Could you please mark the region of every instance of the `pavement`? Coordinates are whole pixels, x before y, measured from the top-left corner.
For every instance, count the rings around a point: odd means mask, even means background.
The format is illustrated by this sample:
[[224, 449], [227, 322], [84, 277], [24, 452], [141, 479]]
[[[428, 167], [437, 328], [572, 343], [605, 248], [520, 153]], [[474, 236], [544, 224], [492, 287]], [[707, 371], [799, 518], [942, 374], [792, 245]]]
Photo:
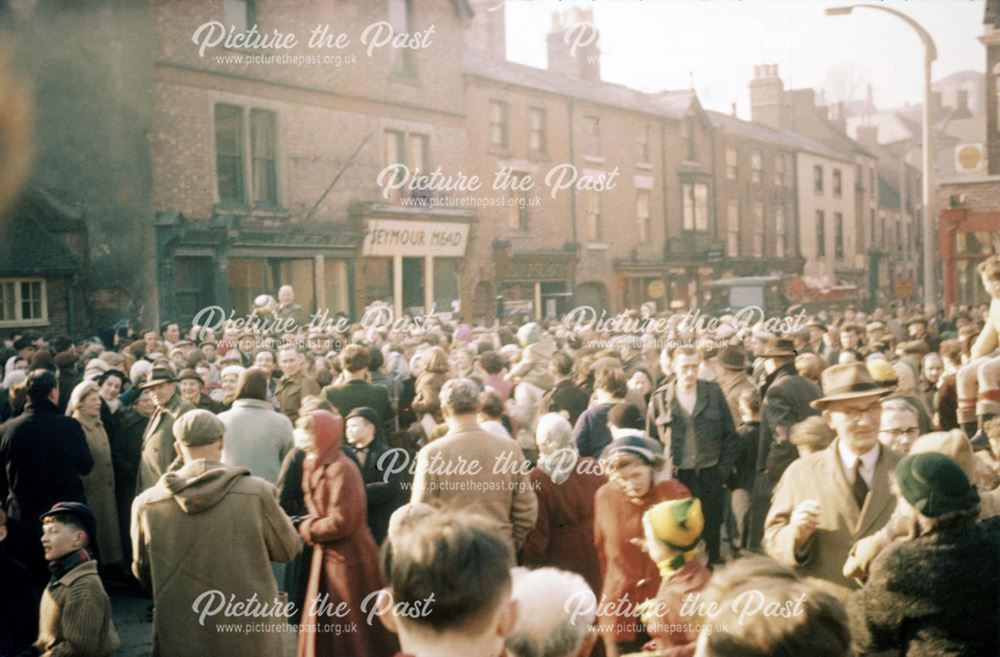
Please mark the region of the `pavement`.
[[[152, 602], [151, 598], [129, 591], [112, 591], [108, 594], [111, 600], [113, 617], [121, 643], [120, 649], [114, 653], [114, 657], [148, 657], [152, 649], [152, 623], [147, 618], [147, 610]], [[284, 657], [295, 657], [295, 633], [289, 633], [285, 638], [285, 646]]]

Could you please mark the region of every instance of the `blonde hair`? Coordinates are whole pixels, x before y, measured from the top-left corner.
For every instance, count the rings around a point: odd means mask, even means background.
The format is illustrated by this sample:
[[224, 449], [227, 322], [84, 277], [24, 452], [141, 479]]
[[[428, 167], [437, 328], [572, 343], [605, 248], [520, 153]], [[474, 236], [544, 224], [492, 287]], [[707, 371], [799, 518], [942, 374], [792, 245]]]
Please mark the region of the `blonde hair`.
[[99, 385], [94, 381], [83, 381], [76, 386], [73, 390], [66, 408], [66, 415], [71, 416], [79, 409], [86, 397], [92, 393], [99, 394]]

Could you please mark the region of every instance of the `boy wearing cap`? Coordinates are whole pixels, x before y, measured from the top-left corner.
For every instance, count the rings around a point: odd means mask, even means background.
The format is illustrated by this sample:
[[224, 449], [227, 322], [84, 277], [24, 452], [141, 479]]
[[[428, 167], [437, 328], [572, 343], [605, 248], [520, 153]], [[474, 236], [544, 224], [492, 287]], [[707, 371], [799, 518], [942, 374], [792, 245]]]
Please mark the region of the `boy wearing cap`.
[[847, 610], [856, 651], [866, 653], [888, 651], [910, 655], [999, 655], [1000, 647], [1000, 520], [997, 516], [977, 523], [981, 498], [958, 463], [943, 454], [930, 452], [905, 456], [898, 464], [895, 471], [900, 491], [900, 504], [913, 521], [914, 538], [893, 543], [875, 559], [867, 585], [848, 599]]
[[47, 656], [64, 655], [89, 655], [104, 657], [113, 653], [121, 645], [113, 625], [110, 601], [101, 583], [96, 562], [89, 549], [91, 537], [96, 535], [96, 521], [88, 506], [76, 502], [63, 502], [57, 504], [42, 516], [43, 530], [41, 541], [52, 577], [43, 595], [40, 610], [39, 634], [34, 646], [36, 653]]
[[381, 457], [392, 449], [376, 435], [380, 420], [374, 410], [368, 407], [359, 407], [352, 410], [346, 417], [346, 441], [353, 447], [361, 466], [361, 472], [366, 491], [368, 524], [377, 543], [381, 545], [386, 537], [390, 517], [394, 511], [407, 501], [402, 486], [402, 475], [398, 468], [389, 470], [389, 465]]

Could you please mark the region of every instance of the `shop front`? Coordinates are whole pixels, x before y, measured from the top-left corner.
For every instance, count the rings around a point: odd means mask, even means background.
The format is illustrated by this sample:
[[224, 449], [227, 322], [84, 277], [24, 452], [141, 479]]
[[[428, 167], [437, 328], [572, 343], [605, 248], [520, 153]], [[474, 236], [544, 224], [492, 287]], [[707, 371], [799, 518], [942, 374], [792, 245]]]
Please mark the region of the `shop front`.
[[269, 294], [276, 297], [281, 286], [291, 285], [295, 292], [295, 301], [310, 315], [327, 310], [331, 317], [337, 313], [353, 315], [355, 308], [353, 296], [355, 256], [361, 236], [339, 224], [320, 224], [303, 231], [256, 228], [242, 228], [224, 220], [191, 221], [177, 212], [163, 212], [156, 217], [156, 245], [159, 319], [173, 319], [187, 326], [205, 307], [218, 306], [240, 318], [253, 311], [253, 301], [258, 295]]
[[433, 221], [373, 218], [365, 221], [365, 236], [362, 244], [363, 296], [365, 305], [377, 302], [388, 302], [397, 318], [406, 313], [413, 315], [456, 312], [460, 307], [462, 269], [461, 264], [468, 246], [470, 223], [457, 221]]
[[576, 250], [542, 250], [527, 252], [512, 252], [508, 242], [495, 242], [494, 247], [494, 258], [496, 266], [497, 292], [497, 313], [503, 318], [515, 316], [529, 317], [538, 320], [559, 318], [568, 312], [573, 294], [571, 287], [576, 265]]

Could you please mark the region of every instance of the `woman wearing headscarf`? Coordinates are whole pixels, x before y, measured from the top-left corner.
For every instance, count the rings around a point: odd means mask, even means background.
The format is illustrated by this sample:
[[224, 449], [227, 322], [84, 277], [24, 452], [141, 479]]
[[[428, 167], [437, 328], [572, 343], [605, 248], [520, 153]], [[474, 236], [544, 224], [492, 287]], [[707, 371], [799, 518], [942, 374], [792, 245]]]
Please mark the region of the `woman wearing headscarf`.
[[113, 566], [122, 562], [123, 556], [118, 519], [113, 462], [110, 443], [101, 418], [101, 400], [99, 385], [93, 381], [84, 381], [76, 386], [71, 394], [66, 413], [78, 421], [83, 428], [87, 444], [94, 461], [94, 467], [88, 474], [81, 477], [87, 502], [97, 520], [97, 552], [103, 567]]
[[[319, 657], [349, 655], [391, 655], [398, 649], [395, 639], [380, 623], [368, 623], [362, 604], [369, 595], [381, 588], [378, 564], [378, 548], [368, 526], [365, 487], [360, 472], [341, 451], [344, 429], [344, 418], [323, 410], [315, 410], [299, 418], [296, 430], [303, 433], [297, 442], [305, 446], [307, 455], [303, 465], [303, 492], [307, 514], [298, 524], [299, 533], [313, 548], [311, 568], [297, 649], [297, 657]], [[348, 632], [310, 631], [306, 628], [332, 624], [353, 628]], [[338, 609], [346, 609], [345, 615], [330, 616], [321, 613], [324, 609]], [[322, 607], [311, 603], [315, 600], [324, 601]]]

